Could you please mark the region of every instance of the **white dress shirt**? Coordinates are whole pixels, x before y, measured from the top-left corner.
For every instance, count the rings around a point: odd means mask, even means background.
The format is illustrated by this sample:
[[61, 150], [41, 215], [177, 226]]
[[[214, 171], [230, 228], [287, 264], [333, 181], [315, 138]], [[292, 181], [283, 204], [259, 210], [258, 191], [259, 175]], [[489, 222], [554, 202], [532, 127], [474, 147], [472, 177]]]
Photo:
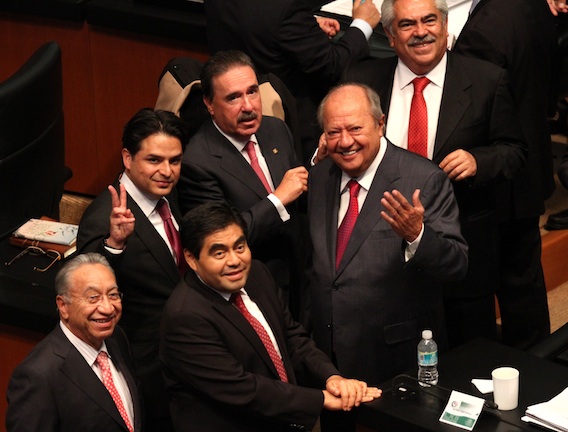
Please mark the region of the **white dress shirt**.
[[[385, 132], [387, 139], [396, 145], [407, 150], [408, 144], [408, 129], [411, 103], [414, 92], [414, 87], [412, 82], [418, 75], [414, 74], [399, 58], [395, 72], [392, 91]], [[425, 88], [423, 93], [427, 108], [428, 120], [428, 158], [432, 159], [433, 154], [445, 78], [447, 62], [447, 52], [436, 67], [425, 76], [431, 81]]]
[[99, 350], [94, 349], [93, 347], [77, 337], [71, 331], [61, 320], [60, 326], [64, 334], [72, 344], [79, 352], [93, 371], [102, 382], [102, 376], [100, 368], [95, 363], [97, 357], [100, 351], [105, 351], [108, 355], [111, 374], [115, 386], [121, 398], [131, 424], [134, 425], [134, 409], [131, 394], [126, 380], [122, 372], [116, 368], [104, 341]]
[[[119, 182], [125, 186], [126, 191], [138, 206], [162, 238], [170, 250], [173, 259], [177, 262], [177, 257], [169, 240], [166, 233], [164, 223], [156, 208], [158, 201], [147, 196], [141, 191], [135, 185], [125, 172], [121, 176]], [[179, 231], [179, 226], [172, 213], [170, 205], [167, 199], [164, 197], [172, 215], [172, 221], [176, 229]], [[106, 250], [113, 254], [121, 254], [124, 250], [117, 250], [106, 246]]]

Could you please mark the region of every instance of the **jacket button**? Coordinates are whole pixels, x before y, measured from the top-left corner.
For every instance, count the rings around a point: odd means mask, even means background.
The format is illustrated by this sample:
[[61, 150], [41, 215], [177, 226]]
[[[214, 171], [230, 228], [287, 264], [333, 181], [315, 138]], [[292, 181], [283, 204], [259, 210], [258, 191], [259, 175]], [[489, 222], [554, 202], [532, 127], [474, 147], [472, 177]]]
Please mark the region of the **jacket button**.
[[332, 286], [333, 290], [337, 291], [339, 288], [340, 287], [336, 284], [333, 284]]

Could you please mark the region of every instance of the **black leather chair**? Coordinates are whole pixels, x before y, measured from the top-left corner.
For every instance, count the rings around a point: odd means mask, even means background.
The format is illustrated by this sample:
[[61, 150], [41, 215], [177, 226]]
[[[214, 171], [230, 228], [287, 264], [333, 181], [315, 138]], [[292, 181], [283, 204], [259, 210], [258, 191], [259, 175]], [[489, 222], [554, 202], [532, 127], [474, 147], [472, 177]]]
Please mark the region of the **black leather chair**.
[[568, 367], [568, 323], [567, 323], [553, 333], [544, 340], [528, 349], [528, 352], [538, 357], [547, 359]]
[[0, 234], [4, 235], [30, 217], [48, 216], [57, 219], [59, 215], [59, 205], [63, 192], [64, 181], [68, 175], [64, 163], [64, 127], [62, 103], [62, 80], [61, 51], [58, 43], [51, 41], [40, 47], [17, 72], [0, 84], [0, 201]]

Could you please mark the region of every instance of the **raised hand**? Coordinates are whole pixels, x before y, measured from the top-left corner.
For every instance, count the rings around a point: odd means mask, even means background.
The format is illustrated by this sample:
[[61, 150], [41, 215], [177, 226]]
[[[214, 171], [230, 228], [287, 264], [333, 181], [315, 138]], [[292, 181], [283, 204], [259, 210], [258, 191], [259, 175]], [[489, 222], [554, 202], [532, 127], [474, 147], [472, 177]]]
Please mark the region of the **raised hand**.
[[134, 232], [135, 219], [131, 210], [127, 208], [127, 194], [124, 185], [120, 184], [120, 195], [112, 185], [107, 186], [111, 196], [112, 208], [110, 216], [110, 224], [109, 237], [107, 241], [108, 246], [117, 249], [124, 249], [127, 239]]

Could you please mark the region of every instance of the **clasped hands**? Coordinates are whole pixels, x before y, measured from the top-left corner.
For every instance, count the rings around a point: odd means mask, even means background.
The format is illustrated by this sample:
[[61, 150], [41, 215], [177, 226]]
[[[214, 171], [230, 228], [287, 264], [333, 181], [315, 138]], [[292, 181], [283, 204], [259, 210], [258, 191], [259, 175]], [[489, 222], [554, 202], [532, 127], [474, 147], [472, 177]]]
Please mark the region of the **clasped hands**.
[[323, 390], [324, 396], [324, 408], [328, 410], [337, 410], [350, 411], [353, 407], [357, 407], [362, 403], [369, 402], [381, 396], [382, 390], [375, 387], [368, 387], [365, 382], [353, 379], [347, 379], [339, 375], [333, 375], [326, 380], [326, 390]]

